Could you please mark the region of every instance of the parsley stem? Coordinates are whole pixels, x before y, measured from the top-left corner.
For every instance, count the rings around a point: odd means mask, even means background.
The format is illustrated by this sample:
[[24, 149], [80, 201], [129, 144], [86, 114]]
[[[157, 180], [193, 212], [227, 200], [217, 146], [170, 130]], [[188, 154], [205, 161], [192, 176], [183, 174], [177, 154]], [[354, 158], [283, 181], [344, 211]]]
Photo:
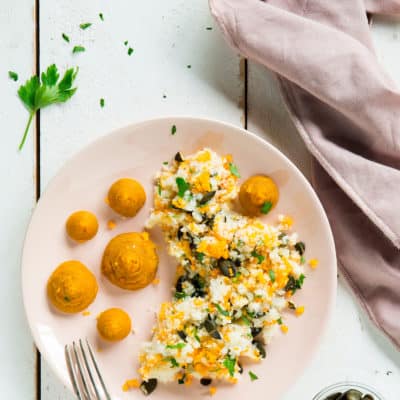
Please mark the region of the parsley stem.
[[29, 118], [24, 132], [23, 137], [20, 144], [18, 148], [19, 150], [20, 152], [22, 148], [23, 147], [26, 140], [27, 134], [33, 118], [35, 114], [35, 112], [31, 111], [33, 112], [30, 112]]

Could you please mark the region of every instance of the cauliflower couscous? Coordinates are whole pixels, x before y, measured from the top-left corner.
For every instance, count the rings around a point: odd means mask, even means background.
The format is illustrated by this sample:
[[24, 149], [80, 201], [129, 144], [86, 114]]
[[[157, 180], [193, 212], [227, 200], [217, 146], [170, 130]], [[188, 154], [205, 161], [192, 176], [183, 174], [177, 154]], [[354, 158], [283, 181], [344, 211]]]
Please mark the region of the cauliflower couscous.
[[304, 279], [304, 243], [298, 241], [297, 233], [292, 233], [288, 218], [281, 216], [275, 226], [234, 212], [232, 202], [239, 195], [238, 172], [230, 156], [221, 156], [207, 148], [185, 157], [179, 152], [173, 161], [163, 166], [155, 179], [154, 209], [147, 222], [147, 228], [161, 226], [170, 254], [178, 260], [173, 300], [162, 304], [159, 310], [151, 341], [145, 343], [140, 356], [140, 374], [144, 382], [152, 381], [167, 382], [176, 381], [181, 384], [190, 384], [193, 378], [206, 381], [208, 385], [214, 380], [235, 383], [242, 373], [241, 359], [245, 357], [257, 362], [266, 356], [266, 347], [275, 333], [285, 327], [283, 310], [297, 308], [290, 300], [296, 290], [301, 289]]

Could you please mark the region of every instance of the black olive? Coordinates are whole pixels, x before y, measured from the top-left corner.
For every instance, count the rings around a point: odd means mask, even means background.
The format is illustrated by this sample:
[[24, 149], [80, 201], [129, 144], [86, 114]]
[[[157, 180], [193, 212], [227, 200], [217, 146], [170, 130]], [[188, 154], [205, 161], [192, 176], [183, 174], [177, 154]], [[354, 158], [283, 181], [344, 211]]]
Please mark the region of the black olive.
[[183, 292], [183, 285], [182, 287], [183, 282], [187, 281], [186, 280], [185, 276], [180, 276], [177, 281], [175, 287], [176, 291], [179, 292]]
[[206, 320], [205, 320], [203, 324], [205, 328], [210, 335], [212, 337], [216, 339], [221, 339], [221, 336], [218, 331], [216, 323], [211, 318], [209, 314]]
[[266, 352], [264, 346], [261, 342], [257, 340], [253, 340], [253, 345], [255, 346], [259, 353], [262, 359], [266, 357]]
[[176, 160], [174, 161], [180, 162], [184, 161], [182, 154], [179, 152], [177, 152], [174, 158]]
[[205, 193], [201, 199], [200, 198], [199, 204], [202, 205], [203, 205], [210, 201], [214, 196], [216, 192], [217, 191], [210, 191], [206, 193]]
[[238, 364], [238, 370], [239, 374], [242, 374], [243, 372], [243, 367], [242, 366], [238, 361], [237, 366]]
[[200, 381], [201, 385], [206, 386], [210, 385], [212, 383], [212, 379], [210, 378], [201, 378]]
[[153, 378], [150, 379], [145, 381], [144, 381], [140, 384], [140, 388], [142, 392], [146, 395], [148, 395], [154, 391], [156, 389], [157, 385], [157, 379]]
[[364, 400], [375, 400], [375, 399], [372, 395], [368, 394], [367, 394], [361, 399]]
[[177, 236], [178, 240], [181, 240], [184, 234], [182, 230], [183, 228], [184, 227], [180, 226], [177, 232]]
[[325, 400], [335, 400], [339, 399], [342, 394], [341, 392], [337, 392], [333, 394], [332, 394], [325, 398]]
[[231, 277], [231, 278], [235, 276], [236, 274], [237, 268], [234, 263], [230, 260], [223, 259], [219, 259], [218, 262], [218, 267], [224, 276]]
[[252, 327], [251, 329], [251, 333], [253, 337], [257, 336], [260, 332], [261, 334], [262, 328], [256, 327]]
[[178, 330], [177, 333], [180, 338], [184, 341], [186, 342], [187, 335], [184, 331], [180, 330]]
[[295, 249], [300, 253], [298, 254], [303, 255], [305, 251], [305, 246], [304, 242], [297, 242], [295, 245]]
[[198, 289], [196, 290], [195, 290], [191, 296], [192, 297], [197, 297], [204, 298], [206, 294], [206, 292], [202, 289]]

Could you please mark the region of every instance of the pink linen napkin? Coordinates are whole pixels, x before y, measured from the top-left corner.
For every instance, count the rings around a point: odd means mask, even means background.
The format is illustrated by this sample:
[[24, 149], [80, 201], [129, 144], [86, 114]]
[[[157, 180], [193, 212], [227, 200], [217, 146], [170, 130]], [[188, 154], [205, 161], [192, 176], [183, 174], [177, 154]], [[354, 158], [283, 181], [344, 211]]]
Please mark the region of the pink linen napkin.
[[314, 157], [313, 170], [313, 184], [327, 212], [334, 233], [339, 264], [345, 276], [373, 322], [400, 348], [400, 110], [400, 92], [379, 64], [373, 49], [366, 12], [400, 13], [400, 0], [334, 0], [210, 0], [210, 8], [228, 42], [244, 56], [263, 64], [278, 75], [282, 93], [292, 118], [307, 147]]

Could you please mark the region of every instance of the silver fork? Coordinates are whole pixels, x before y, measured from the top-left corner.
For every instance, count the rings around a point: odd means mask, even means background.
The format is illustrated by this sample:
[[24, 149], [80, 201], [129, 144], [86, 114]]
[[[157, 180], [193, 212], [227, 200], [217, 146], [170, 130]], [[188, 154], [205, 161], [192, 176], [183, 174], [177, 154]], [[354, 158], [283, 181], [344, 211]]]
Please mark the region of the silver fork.
[[70, 345], [65, 345], [65, 356], [67, 366], [74, 392], [79, 400], [103, 400], [101, 399], [112, 400], [107, 389], [99, 369], [98, 364], [95, 358], [94, 353], [87, 339], [85, 339], [85, 343], [80, 339], [78, 340], [79, 345], [75, 342]]

